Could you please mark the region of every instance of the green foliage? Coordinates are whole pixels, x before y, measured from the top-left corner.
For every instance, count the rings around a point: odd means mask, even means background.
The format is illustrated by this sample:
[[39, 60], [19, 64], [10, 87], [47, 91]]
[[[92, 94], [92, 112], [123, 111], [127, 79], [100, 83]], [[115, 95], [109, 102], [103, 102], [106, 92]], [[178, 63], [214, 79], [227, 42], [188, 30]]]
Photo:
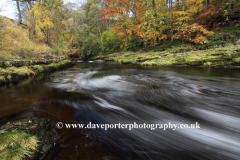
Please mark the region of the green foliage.
[[144, 44], [140, 42], [139, 38], [137, 37], [139, 36], [133, 35], [129, 43], [128, 50], [133, 51], [137, 51], [141, 49], [142, 48], [144, 48]]
[[1, 134], [0, 135], [0, 159], [22, 159], [26, 158], [28, 159], [32, 157], [38, 146], [38, 142], [39, 142], [36, 136], [32, 136], [26, 133], [17, 131], [13, 131]]
[[56, 46], [54, 48], [56, 53], [57, 52], [58, 53], [60, 49], [58, 49], [60, 48]]
[[101, 47], [100, 40], [99, 40], [92, 34], [90, 34], [90, 35], [85, 38], [87, 39], [83, 39], [81, 42], [80, 51], [77, 52], [81, 55], [80, 56], [87, 58], [87, 57], [91, 57], [97, 54], [101, 49]]
[[110, 31], [106, 30], [107, 31], [103, 32], [102, 37], [102, 48], [105, 54], [110, 54], [117, 50], [118, 48], [119, 50], [120, 45], [120, 41], [119, 41], [117, 36], [112, 32], [114, 31]]
[[171, 48], [176, 47], [182, 44], [182, 41], [178, 39], [177, 40], [166, 42], [168, 43], [162, 44], [161, 45], [154, 48], [153, 51], [155, 52], [159, 51], [163, 51], [167, 49], [167, 48]]
[[212, 35], [210, 36], [209, 34], [207, 37], [209, 41], [208, 46], [221, 45], [223, 45], [227, 43], [235, 43], [235, 42], [239, 37], [240, 39], [240, 28], [237, 23], [236, 25], [231, 25], [223, 28], [216, 32]]

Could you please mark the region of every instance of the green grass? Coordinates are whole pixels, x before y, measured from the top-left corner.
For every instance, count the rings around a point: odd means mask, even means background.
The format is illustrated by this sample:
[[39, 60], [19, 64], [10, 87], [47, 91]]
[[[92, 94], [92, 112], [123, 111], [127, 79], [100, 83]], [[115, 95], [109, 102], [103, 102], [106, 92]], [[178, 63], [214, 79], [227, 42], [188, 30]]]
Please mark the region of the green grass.
[[32, 136], [26, 133], [17, 131], [12, 131], [6, 133], [0, 134], [0, 159], [3, 160], [20, 160], [26, 158], [31, 158], [36, 150], [37, 150], [38, 144], [38, 139], [36, 136]]

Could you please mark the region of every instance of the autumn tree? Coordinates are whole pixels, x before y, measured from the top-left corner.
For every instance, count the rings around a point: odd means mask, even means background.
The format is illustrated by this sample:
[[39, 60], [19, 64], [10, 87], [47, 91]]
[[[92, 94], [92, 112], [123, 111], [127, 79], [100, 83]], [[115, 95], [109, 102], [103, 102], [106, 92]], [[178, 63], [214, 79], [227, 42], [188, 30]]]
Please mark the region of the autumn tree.
[[62, 0], [47, 0], [43, 2], [37, 2], [37, 3], [34, 8], [33, 8], [29, 11], [30, 21], [33, 21], [35, 18], [35, 30], [37, 34], [38, 35], [43, 38], [44, 36], [46, 40], [46, 42], [49, 46], [50, 44], [50, 34], [53, 30], [58, 33], [60, 33], [60, 29], [65, 27], [66, 25], [66, 21], [65, 21], [63, 12], [64, 12], [63, 8], [63, 4]]

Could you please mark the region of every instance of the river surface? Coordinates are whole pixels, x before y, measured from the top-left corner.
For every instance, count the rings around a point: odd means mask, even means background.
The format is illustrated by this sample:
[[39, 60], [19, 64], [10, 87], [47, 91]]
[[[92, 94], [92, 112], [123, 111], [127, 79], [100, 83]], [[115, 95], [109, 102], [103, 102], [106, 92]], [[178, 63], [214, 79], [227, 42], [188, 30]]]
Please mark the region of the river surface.
[[[25, 116], [40, 117], [45, 117], [49, 118], [54, 139], [58, 139], [52, 152], [45, 158], [51, 160], [66, 159], [70, 160], [83, 159], [125, 160], [132, 159], [175, 160], [223, 160], [240, 159], [240, 70], [228, 69], [198, 68], [179, 68], [148, 66], [124, 65], [101, 61], [78, 61], [74, 67], [49, 74], [42, 74], [23, 81], [15, 85], [0, 87], [0, 125]], [[95, 124], [160, 124], [173, 124], [177, 125], [198, 123], [197, 128], [166, 128], [158, 128], [154, 129], [148, 128], [136, 128], [129, 130], [129, 128], [107, 129], [98, 128], [68, 129], [64, 126], [61, 130], [56, 127], [57, 121], [66, 124]]]

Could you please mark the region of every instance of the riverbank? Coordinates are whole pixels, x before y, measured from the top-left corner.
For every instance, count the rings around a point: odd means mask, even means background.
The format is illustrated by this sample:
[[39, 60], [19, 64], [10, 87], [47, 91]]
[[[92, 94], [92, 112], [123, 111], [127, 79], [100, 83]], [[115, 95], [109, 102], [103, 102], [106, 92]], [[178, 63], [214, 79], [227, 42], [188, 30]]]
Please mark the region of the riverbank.
[[214, 48], [210, 49], [202, 50], [184, 50], [186, 49], [181, 50], [181, 47], [177, 48], [172, 48], [164, 51], [154, 52], [120, 52], [107, 55], [103, 55], [94, 57], [90, 60], [102, 59], [108, 61], [115, 61], [124, 64], [150, 65], [169, 66], [189, 66], [212, 67], [221, 67], [236, 68], [240, 68], [240, 44], [236, 45], [229, 45], [225, 47]]
[[53, 146], [54, 141], [53, 143], [51, 140], [51, 135], [49, 123], [49, 119], [47, 118], [27, 117], [25, 117], [18, 120], [11, 122], [9, 122], [2, 126], [0, 126], [0, 159], [28, 159], [28, 158], [41, 160], [42, 159], [46, 156]]
[[62, 60], [64, 61], [55, 62], [48, 64], [34, 65], [18, 67], [12, 66], [13, 67], [0, 68], [0, 85], [6, 84], [11, 82], [15, 83], [27, 78], [30, 76], [36, 75], [40, 73], [52, 72], [57, 70], [60, 69], [66, 68], [74, 65], [74, 63], [70, 60]]

